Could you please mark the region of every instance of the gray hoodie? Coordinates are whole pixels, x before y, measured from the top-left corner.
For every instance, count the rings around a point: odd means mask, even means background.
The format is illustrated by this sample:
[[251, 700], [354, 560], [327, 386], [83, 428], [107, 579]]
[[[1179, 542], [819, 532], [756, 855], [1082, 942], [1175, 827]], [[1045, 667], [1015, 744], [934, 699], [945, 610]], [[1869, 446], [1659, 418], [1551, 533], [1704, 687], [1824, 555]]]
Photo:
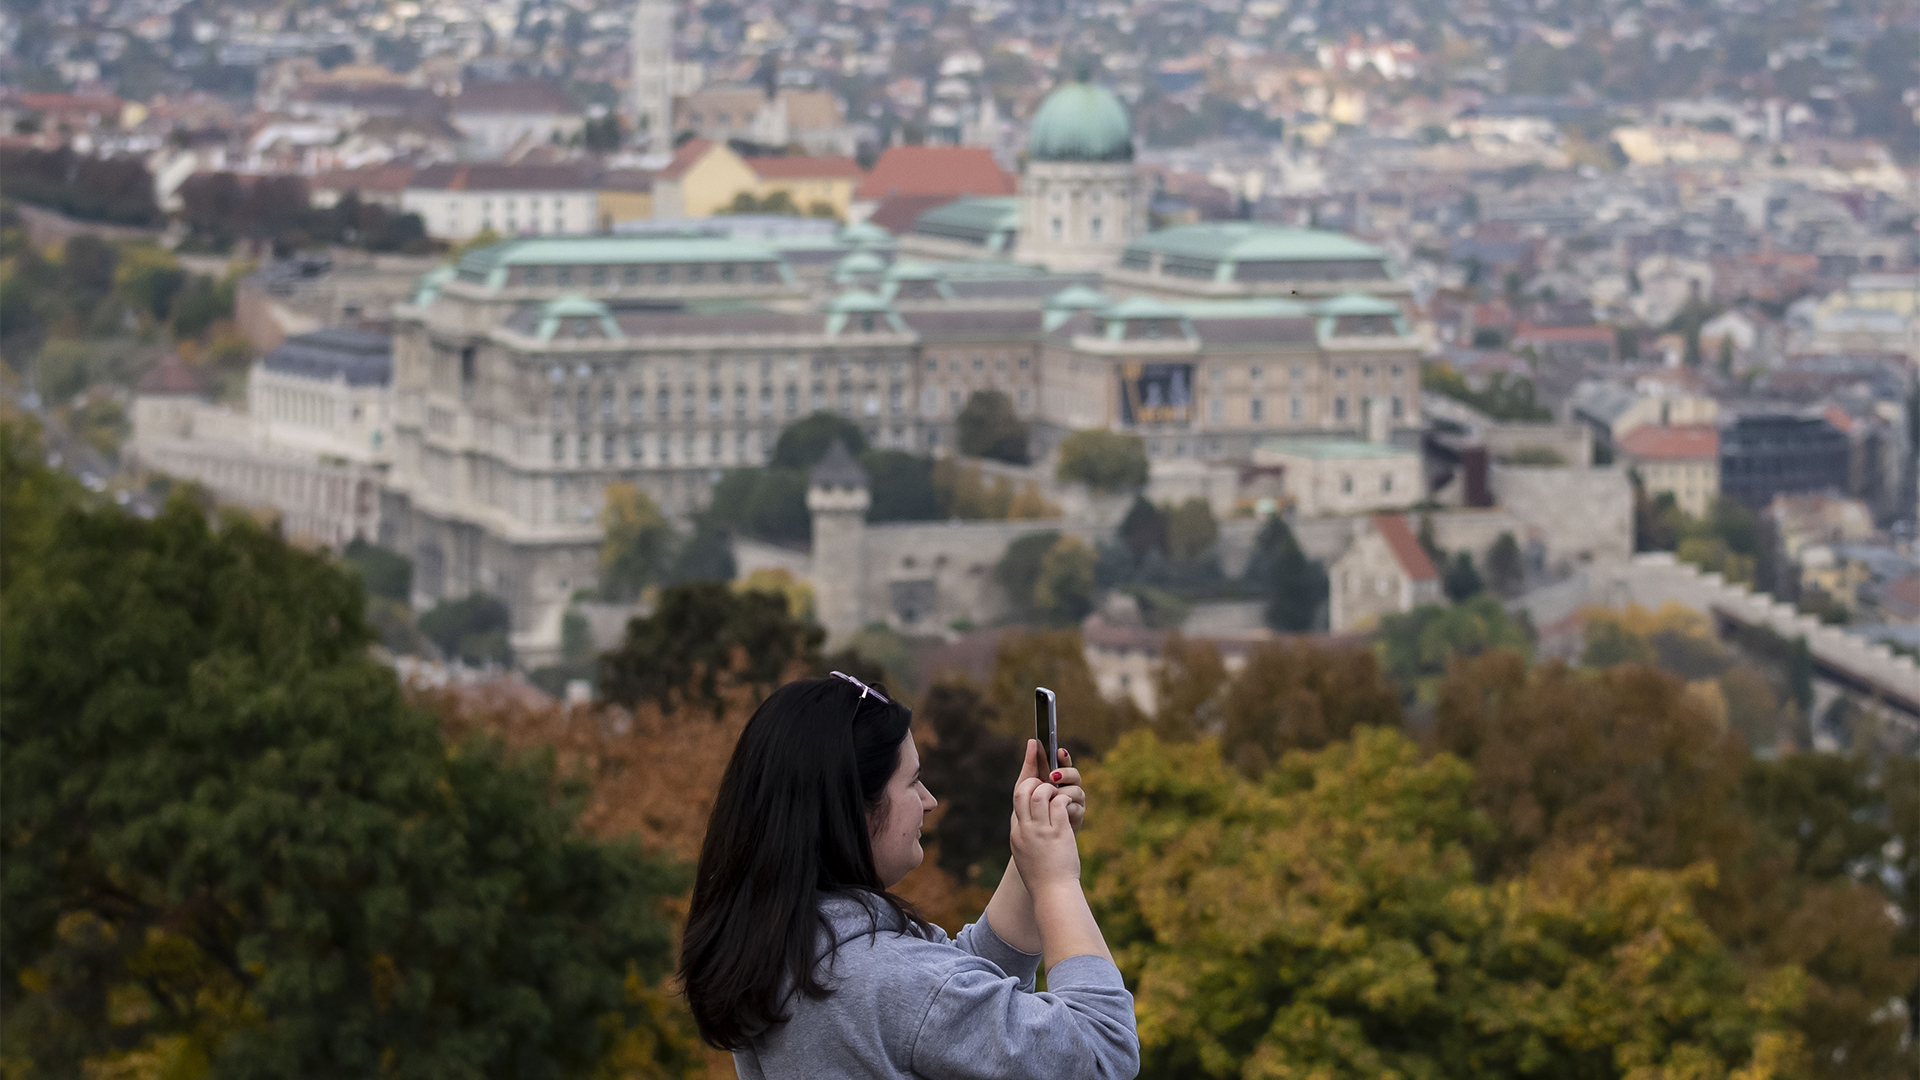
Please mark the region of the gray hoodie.
[[[875, 934], [867, 903], [850, 896], [829, 896], [821, 906], [839, 946], [830, 968], [824, 954], [819, 971], [834, 993], [818, 1001], [799, 994], [788, 999], [789, 1020], [762, 1033], [733, 1057], [741, 1080], [801, 1078], [974, 1078], [1056, 1080], [1130, 1080], [1140, 1067], [1132, 999], [1117, 968], [1105, 958], [1085, 954], [1061, 960], [1048, 973], [1049, 992], [1033, 993], [1039, 956], [1015, 950], [992, 931], [983, 915], [952, 940], [937, 926], [924, 935], [878, 904], [880, 932]], [[829, 939], [822, 931], [822, 954]]]

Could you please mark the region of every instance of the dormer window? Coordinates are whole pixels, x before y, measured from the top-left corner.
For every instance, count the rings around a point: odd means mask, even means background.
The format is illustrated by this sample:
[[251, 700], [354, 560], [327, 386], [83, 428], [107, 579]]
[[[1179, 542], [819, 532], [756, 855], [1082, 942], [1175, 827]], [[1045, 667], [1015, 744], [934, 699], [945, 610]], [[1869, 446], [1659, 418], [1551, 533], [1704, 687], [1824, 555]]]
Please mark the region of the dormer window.
[[861, 332], [873, 332], [875, 328], [875, 323], [874, 316], [870, 314], [862, 314], [859, 323]]
[[723, 282], [730, 283], [734, 281], [735, 275], [735, 267], [730, 264], [724, 264], [719, 267], [719, 279]]
[[749, 266], [749, 280], [755, 283], [763, 283], [766, 279], [766, 272], [767, 268], [762, 264], [755, 263]]
[[544, 275], [540, 267], [527, 267], [522, 272], [522, 283], [527, 286], [536, 287], [544, 284]]

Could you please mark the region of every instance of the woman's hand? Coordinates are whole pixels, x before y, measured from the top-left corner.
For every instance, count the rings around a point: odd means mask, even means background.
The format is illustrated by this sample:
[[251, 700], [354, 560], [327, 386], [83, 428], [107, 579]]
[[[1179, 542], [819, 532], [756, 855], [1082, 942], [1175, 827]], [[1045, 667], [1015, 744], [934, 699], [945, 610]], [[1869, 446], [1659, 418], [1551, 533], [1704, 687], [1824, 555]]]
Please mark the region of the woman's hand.
[[1064, 748], [1060, 748], [1058, 766], [1042, 777], [1040, 765], [1045, 753], [1044, 747], [1036, 739], [1028, 739], [1025, 758], [1017, 784], [1030, 779], [1037, 779], [1050, 784], [1069, 796], [1069, 818], [1072, 829], [1077, 833], [1082, 825], [1086, 808], [1086, 793], [1081, 784], [1081, 774], [1072, 764], [1071, 754]]
[[1069, 810], [1072, 804], [1069, 795], [1052, 784], [1033, 777], [1025, 777], [1017, 785], [1014, 793], [1010, 837], [1014, 863], [1028, 891], [1037, 898], [1055, 886], [1078, 883], [1080, 862]]

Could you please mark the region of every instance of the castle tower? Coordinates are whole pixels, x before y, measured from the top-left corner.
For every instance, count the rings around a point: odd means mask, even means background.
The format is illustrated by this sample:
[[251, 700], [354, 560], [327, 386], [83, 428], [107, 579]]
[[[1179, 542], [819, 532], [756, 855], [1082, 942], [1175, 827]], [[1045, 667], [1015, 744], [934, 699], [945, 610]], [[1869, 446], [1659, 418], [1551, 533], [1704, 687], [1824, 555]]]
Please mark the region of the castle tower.
[[633, 20], [631, 37], [632, 63], [631, 89], [632, 107], [640, 139], [650, 150], [663, 151], [672, 149], [673, 65], [673, 30], [675, 7], [671, 0], [639, 0]]
[[867, 621], [864, 602], [865, 570], [865, 515], [870, 505], [869, 476], [837, 438], [828, 452], [809, 474], [809, 486], [806, 499], [812, 522], [812, 581], [815, 592], [816, 619], [827, 632], [829, 642], [837, 642], [862, 628]]
[[1133, 164], [1134, 151], [1130, 120], [1124, 106], [1110, 90], [1087, 81], [1084, 76], [1055, 88], [1036, 111], [1029, 131], [1028, 158], [1019, 182], [1020, 226], [1016, 257], [1057, 270], [1105, 270], [1115, 266], [1125, 246], [1146, 231], [1145, 200]]

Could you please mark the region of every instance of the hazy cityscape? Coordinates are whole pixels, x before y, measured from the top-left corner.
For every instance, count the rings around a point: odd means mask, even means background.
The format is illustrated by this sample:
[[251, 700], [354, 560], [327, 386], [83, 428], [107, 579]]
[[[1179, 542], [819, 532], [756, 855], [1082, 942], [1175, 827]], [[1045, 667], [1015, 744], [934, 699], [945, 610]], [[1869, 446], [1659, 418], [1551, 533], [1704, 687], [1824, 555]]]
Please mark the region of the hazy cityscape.
[[0, 1067], [23, 1076], [732, 1075], [732, 1060], [699, 1044], [670, 973], [692, 865], [732, 742], [770, 688], [839, 667], [909, 702], [937, 815], [902, 894], [956, 933], [1000, 881], [1008, 792], [1035, 684], [1059, 691], [1062, 731], [1090, 778], [1083, 880], [1136, 1004], [1143, 1076], [1913, 1078], [1920, 1031], [1920, 8], [1900, 2], [1545, 0], [1530, 4], [1262, 0], [682, 3], [14, 0], [0, 8], [0, 809], [6, 818]]

